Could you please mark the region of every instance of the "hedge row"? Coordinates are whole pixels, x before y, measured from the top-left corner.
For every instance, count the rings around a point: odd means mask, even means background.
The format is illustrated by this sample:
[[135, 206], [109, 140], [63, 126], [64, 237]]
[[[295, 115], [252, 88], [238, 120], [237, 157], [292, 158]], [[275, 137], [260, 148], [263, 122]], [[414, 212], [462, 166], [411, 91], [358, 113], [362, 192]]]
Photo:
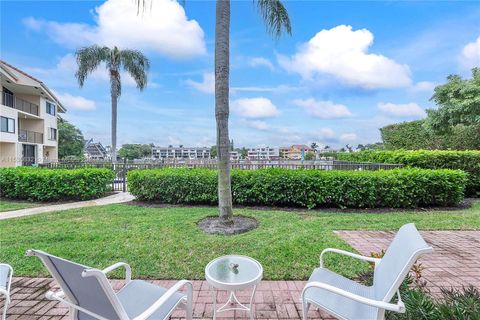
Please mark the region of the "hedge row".
[[390, 163], [399, 163], [408, 166], [426, 169], [459, 169], [468, 173], [468, 181], [466, 187], [466, 194], [470, 196], [480, 196], [480, 150], [458, 151], [430, 150], [392, 150], [390, 151], [366, 151], [350, 153], [341, 153], [337, 154], [337, 159], [341, 160], [373, 162]]
[[[362, 208], [385, 207], [406, 208], [422, 206], [446, 206], [458, 204], [462, 200], [466, 181], [466, 174], [459, 170], [430, 170], [410, 168], [384, 171], [335, 171], [272, 169], [246, 170], [232, 170], [232, 185], [233, 203], [241, 205], [282, 206], [312, 208], [321, 207]], [[129, 191], [140, 200], [176, 204], [217, 204], [217, 171], [207, 169], [167, 168], [150, 170], [135, 170], [128, 173]]]
[[74, 169], [52, 169], [29, 167], [20, 167], [16, 168], [0, 168], [0, 197], [40, 201], [70, 200], [73, 199], [85, 200], [100, 197], [107, 191], [108, 186], [113, 180], [115, 176], [114, 171], [107, 169], [88, 168]]

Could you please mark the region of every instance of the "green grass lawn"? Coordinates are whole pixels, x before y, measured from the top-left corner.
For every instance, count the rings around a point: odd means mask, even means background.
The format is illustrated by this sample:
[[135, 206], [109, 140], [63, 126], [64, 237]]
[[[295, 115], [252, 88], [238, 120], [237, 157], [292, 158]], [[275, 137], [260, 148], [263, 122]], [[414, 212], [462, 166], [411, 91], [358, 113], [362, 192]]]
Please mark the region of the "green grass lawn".
[[[91, 266], [102, 268], [119, 261], [125, 261], [132, 265], [134, 276], [143, 278], [204, 279], [204, 266], [213, 258], [227, 254], [242, 254], [256, 258], [264, 265], [264, 279], [306, 279], [319, 262], [319, 254], [326, 246], [352, 250], [345, 242], [334, 234], [333, 230], [395, 230], [405, 223], [415, 222], [418, 228], [423, 230], [462, 229], [480, 229], [480, 200], [472, 208], [460, 211], [434, 211], [387, 213], [383, 214], [264, 211], [248, 209], [236, 209], [234, 213], [255, 217], [260, 223], [256, 230], [236, 236], [221, 236], [205, 235], [195, 224], [204, 217], [216, 214], [216, 209], [199, 207], [147, 208], [122, 204], [86, 208], [0, 221], [0, 261], [12, 264], [18, 276], [46, 276], [46, 271], [37, 258], [23, 256], [26, 250], [31, 248], [40, 249]], [[336, 255], [331, 255], [326, 258], [330, 268], [350, 277], [367, 265]]]
[[32, 207], [37, 205], [34, 203], [24, 202], [20, 201], [16, 201], [0, 199], [0, 212], [10, 211], [15, 210], [23, 209]]

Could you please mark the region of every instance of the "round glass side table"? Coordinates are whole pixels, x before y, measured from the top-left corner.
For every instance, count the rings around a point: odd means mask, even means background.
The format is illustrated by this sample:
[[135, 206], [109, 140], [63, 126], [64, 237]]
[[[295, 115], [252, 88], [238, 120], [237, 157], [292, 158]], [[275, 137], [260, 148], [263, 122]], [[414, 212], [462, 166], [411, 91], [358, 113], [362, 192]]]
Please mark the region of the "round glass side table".
[[[234, 310], [243, 310], [250, 313], [250, 318], [254, 319], [253, 304], [257, 284], [261, 281], [263, 273], [263, 266], [257, 261], [247, 256], [230, 255], [217, 258], [213, 260], [206, 266], [205, 271], [206, 279], [212, 289], [213, 299], [213, 319], [216, 319], [216, 313]], [[235, 294], [235, 291], [248, 289], [253, 288], [248, 306], [240, 303]], [[228, 300], [224, 305], [217, 309], [216, 303], [217, 299], [217, 290], [226, 290], [230, 292]]]

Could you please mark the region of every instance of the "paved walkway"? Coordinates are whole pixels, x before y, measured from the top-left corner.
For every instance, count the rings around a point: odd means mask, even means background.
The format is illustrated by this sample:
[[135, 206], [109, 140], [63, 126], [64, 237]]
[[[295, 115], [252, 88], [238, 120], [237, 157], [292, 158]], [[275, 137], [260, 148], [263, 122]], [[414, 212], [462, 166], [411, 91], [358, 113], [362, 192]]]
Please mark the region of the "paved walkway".
[[[440, 293], [440, 287], [450, 287], [459, 288], [470, 285], [480, 288], [480, 231], [421, 231], [422, 236], [433, 248], [435, 252], [422, 256], [419, 261], [426, 268], [422, 273], [425, 280], [432, 293]], [[395, 232], [371, 231], [339, 231], [335, 232], [344, 239], [361, 254], [369, 256], [373, 252], [379, 252], [383, 249], [386, 249], [394, 236]]]
[[135, 197], [128, 192], [118, 192], [111, 195], [101, 198], [93, 200], [83, 201], [68, 203], [54, 205], [50, 205], [17, 210], [5, 212], [0, 213], [0, 220], [39, 214], [49, 212], [66, 210], [71, 209], [75, 209], [85, 207], [103, 205], [119, 203], [128, 202], [133, 200]]
[[[12, 303], [8, 313], [8, 320], [68, 320], [68, 309], [61, 306], [55, 301], [49, 301], [45, 299], [45, 292], [55, 286], [53, 280], [48, 278], [15, 278], [12, 287]], [[305, 281], [262, 281], [258, 287], [255, 298], [255, 319], [301, 319], [301, 314], [300, 294], [305, 284]], [[206, 281], [196, 280], [194, 284], [194, 319], [212, 319], [212, 296]], [[217, 314], [219, 319], [248, 319], [246, 311], [230, 311]], [[334, 320], [326, 314], [311, 308], [309, 319], [317, 319]], [[241, 291], [237, 295], [241, 303], [249, 303], [250, 291]], [[153, 283], [166, 287], [170, 287], [176, 282], [169, 280], [152, 280]], [[184, 310], [178, 310], [172, 315], [172, 319], [185, 318]], [[218, 303], [225, 302], [227, 297], [227, 292], [218, 292]], [[124, 282], [120, 280], [113, 280], [113, 289], [119, 289]]]

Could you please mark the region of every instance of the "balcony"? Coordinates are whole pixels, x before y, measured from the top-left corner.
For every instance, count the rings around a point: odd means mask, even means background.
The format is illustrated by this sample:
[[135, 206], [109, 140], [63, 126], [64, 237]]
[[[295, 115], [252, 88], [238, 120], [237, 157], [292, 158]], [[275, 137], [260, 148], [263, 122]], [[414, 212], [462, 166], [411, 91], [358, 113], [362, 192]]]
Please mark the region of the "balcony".
[[32, 143], [43, 144], [43, 133], [36, 132], [27, 130], [19, 130], [19, 134], [18, 139], [20, 142], [25, 142]]
[[19, 98], [10, 93], [6, 92], [2, 92], [2, 99], [3, 105], [13, 108], [14, 108], [23, 112], [29, 113], [34, 115], [39, 116], [39, 106]]

